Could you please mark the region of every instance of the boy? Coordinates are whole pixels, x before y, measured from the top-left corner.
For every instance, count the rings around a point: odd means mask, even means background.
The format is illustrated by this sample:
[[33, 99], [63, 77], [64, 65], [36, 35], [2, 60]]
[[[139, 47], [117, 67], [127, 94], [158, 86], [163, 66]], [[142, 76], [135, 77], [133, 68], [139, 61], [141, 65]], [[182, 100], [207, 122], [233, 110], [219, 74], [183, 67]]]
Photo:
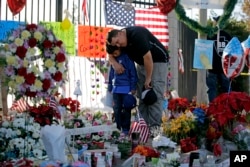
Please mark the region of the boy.
[[136, 100], [134, 96], [136, 92], [136, 87], [138, 79], [136, 70], [134, 62], [131, 60], [129, 58], [125, 53], [121, 52], [120, 48], [113, 46], [107, 45], [106, 48], [107, 53], [112, 55], [117, 61], [118, 63], [122, 64], [125, 69], [126, 69], [124, 73], [120, 74], [115, 73], [114, 68], [111, 66], [110, 68], [108, 86], [108, 91], [112, 93], [113, 95], [113, 107], [115, 119], [116, 125], [117, 123], [117, 128], [127, 135], [130, 129], [131, 119], [131, 111], [135, 106], [136, 108]]

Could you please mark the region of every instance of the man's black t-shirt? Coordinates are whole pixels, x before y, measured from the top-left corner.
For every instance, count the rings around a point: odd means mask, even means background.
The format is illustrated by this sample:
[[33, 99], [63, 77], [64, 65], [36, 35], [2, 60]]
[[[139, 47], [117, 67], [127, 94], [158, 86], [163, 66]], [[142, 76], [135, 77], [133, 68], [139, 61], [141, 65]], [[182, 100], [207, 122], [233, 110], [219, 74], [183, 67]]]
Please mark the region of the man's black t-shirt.
[[213, 40], [214, 41], [213, 52], [213, 56], [212, 69], [209, 70], [209, 72], [215, 73], [220, 74], [218, 73], [223, 73], [222, 62], [222, 57], [223, 51], [226, 46], [231, 39], [232, 38], [228, 33], [223, 30], [220, 30], [219, 47], [217, 50], [217, 34], [210, 38], [206, 38], [209, 40]]
[[130, 58], [136, 62], [137, 64], [142, 65], [144, 64], [143, 57], [149, 50], [151, 51], [153, 62], [167, 62], [168, 60], [168, 53], [164, 46], [161, 43], [149, 30], [143, 27], [137, 26], [131, 26], [133, 27], [128, 27], [126, 28], [127, 40], [128, 43], [126, 48], [124, 48], [125, 52], [127, 52]]

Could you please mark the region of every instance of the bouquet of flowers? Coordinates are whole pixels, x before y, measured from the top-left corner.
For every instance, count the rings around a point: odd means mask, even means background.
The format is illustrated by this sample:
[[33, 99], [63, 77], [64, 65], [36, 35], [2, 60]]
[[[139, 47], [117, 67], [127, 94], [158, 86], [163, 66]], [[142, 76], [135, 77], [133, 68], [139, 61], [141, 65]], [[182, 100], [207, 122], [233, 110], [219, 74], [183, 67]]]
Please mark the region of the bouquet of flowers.
[[247, 93], [241, 92], [228, 92], [230, 93], [225, 93], [221, 94], [214, 99], [210, 104], [207, 110], [208, 117], [209, 116], [210, 116], [214, 118], [214, 120], [218, 122], [220, 127], [224, 127], [229, 125], [227, 124], [231, 122], [231, 121], [246, 122], [250, 111], [250, 105], [249, 100], [250, 102], [250, 97]]
[[173, 119], [172, 119], [168, 122], [163, 122], [162, 127], [163, 125], [163, 133], [173, 141], [177, 143], [180, 143], [180, 140], [185, 138], [190, 137], [191, 133], [195, 128], [195, 118], [193, 114], [189, 111], [187, 112], [181, 113], [177, 118]]
[[241, 124], [238, 125], [234, 128], [232, 134], [233, 132], [233, 141], [237, 146], [239, 150], [249, 150], [250, 146], [250, 129], [247, 128]]
[[187, 108], [188, 110], [189, 104], [190, 106], [188, 99], [186, 98], [172, 98], [174, 99], [170, 99], [168, 105], [168, 110], [172, 111], [173, 112], [184, 112]]
[[159, 152], [151, 147], [149, 146], [138, 145], [138, 146], [133, 149], [132, 151], [133, 153], [137, 153], [146, 157], [150, 157], [150, 158], [154, 157], [155, 158], [159, 158], [160, 156], [160, 152]]
[[63, 112], [69, 111], [68, 112], [72, 113], [76, 112], [77, 114], [80, 110], [80, 102], [78, 100], [74, 100], [70, 97], [66, 98], [60, 98], [58, 103], [59, 103], [60, 110], [63, 110]]
[[17, 159], [24, 157], [26, 157], [30, 159], [31, 160], [35, 160], [43, 158], [46, 154], [44, 146], [42, 141], [40, 138], [40, 132], [41, 128], [40, 124], [35, 122], [33, 117], [30, 116], [25, 113], [20, 113], [22, 114], [18, 114], [14, 117], [9, 120], [5, 119], [0, 124], [0, 161], [10, 160]]
[[[84, 110], [82, 111], [69, 114], [64, 118], [64, 122], [65, 128], [69, 129], [76, 128], [89, 128], [94, 126], [109, 125], [113, 125], [112, 121], [108, 119], [107, 115], [99, 111]], [[112, 139], [113, 132], [111, 131], [103, 131], [100, 127], [100, 131], [91, 133], [76, 135], [74, 137], [74, 142], [73, 140], [75, 147], [76, 147], [81, 149], [83, 144], [88, 144], [89, 148], [93, 149], [98, 148], [103, 148], [104, 141], [107, 141]]]
[[61, 117], [59, 112], [57, 111], [52, 107], [46, 104], [42, 104], [38, 106], [30, 106], [29, 109], [29, 114], [33, 117], [35, 122], [39, 123], [41, 126], [50, 125], [54, 122], [53, 121], [59, 120]]

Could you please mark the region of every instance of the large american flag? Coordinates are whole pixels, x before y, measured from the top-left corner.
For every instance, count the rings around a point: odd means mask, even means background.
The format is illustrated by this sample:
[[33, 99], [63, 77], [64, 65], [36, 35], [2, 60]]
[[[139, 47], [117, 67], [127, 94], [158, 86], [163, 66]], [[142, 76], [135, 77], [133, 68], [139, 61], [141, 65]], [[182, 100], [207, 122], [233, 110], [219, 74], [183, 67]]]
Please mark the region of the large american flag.
[[169, 42], [168, 20], [166, 15], [160, 12], [160, 9], [157, 7], [147, 9], [141, 8], [137, 8], [133, 7], [130, 5], [113, 2], [110, 0], [105, 0], [105, 4], [106, 24], [109, 25], [114, 25], [122, 27], [135, 26], [133, 25], [143, 26], [149, 29], [161, 42], [167, 49]]

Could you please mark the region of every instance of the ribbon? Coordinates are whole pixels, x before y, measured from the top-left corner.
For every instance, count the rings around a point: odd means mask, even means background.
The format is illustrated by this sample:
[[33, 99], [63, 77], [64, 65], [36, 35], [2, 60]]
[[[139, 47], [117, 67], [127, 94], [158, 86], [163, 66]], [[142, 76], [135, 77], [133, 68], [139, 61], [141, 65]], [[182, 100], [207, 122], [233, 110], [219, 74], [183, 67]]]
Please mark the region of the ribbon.
[[184, 73], [184, 67], [183, 58], [182, 49], [178, 49], [178, 59], [179, 71], [182, 73]]
[[83, 0], [82, 6], [82, 10], [84, 15], [85, 20], [88, 22], [89, 18], [88, 19], [87, 5], [87, 0]]

